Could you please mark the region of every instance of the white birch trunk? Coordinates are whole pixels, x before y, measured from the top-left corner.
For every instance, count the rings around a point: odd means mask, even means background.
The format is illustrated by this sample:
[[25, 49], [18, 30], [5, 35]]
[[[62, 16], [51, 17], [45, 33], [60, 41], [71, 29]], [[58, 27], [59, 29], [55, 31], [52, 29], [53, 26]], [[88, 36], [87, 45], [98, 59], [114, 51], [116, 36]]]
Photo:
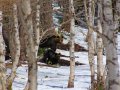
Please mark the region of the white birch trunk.
[[87, 6], [86, 7], [87, 3], [86, 2], [88, 1], [85, 0], [84, 3], [85, 8], [86, 18], [88, 26], [88, 36], [87, 34], [88, 38], [87, 36], [88, 42], [88, 56], [90, 68], [91, 74], [91, 90], [95, 90], [94, 89], [95, 84], [94, 86], [95, 82], [95, 68], [94, 57], [95, 51], [94, 53], [95, 49], [93, 48], [95, 48], [94, 44], [94, 40], [93, 29], [90, 27], [94, 27], [94, 12], [93, 14], [94, 9], [93, 11], [94, 8], [91, 7], [95, 4], [93, 2], [95, 1], [89, 0], [89, 7], [88, 8], [89, 8], [87, 12]]
[[75, 71], [75, 61], [74, 50], [75, 36], [74, 38], [75, 34], [74, 29], [75, 24], [74, 17], [75, 13], [73, 4], [73, 0], [69, 0], [69, 6], [70, 4], [69, 9], [69, 11], [71, 16], [70, 29], [70, 72], [68, 84], [68, 88], [70, 88], [74, 87], [74, 81], [75, 75], [74, 77]]
[[[109, 40], [106, 38], [103, 39], [105, 48], [106, 50], [106, 63], [108, 71], [107, 72], [107, 77], [106, 82], [107, 82], [106, 86], [106, 90], [119, 90], [120, 88], [120, 79], [119, 66], [117, 52], [117, 45], [116, 41], [117, 43], [116, 33], [114, 33], [116, 28], [115, 26], [113, 10], [112, 5], [112, 0], [103, 0], [103, 9], [104, 7], [103, 11], [104, 9], [103, 15], [104, 13], [103, 20], [103, 34], [107, 36], [109, 39]], [[118, 3], [120, 4], [120, 0]]]
[[[103, 76], [104, 78], [103, 74], [104, 70], [102, 69], [104, 69], [103, 60], [103, 42], [101, 37], [98, 33], [97, 36], [97, 81], [98, 87], [99, 89], [100, 85], [104, 85], [104, 79]], [[100, 33], [102, 33], [102, 29], [100, 21], [98, 19], [98, 29]]]
[[31, 11], [30, 0], [21, 0], [22, 11], [25, 18], [26, 35], [25, 38], [27, 44], [26, 45], [26, 54], [28, 55], [26, 55], [28, 63], [28, 90], [37, 90], [37, 61], [35, 57], [35, 47], [33, 37], [34, 39], [33, 32], [33, 26], [32, 22]]
[[40, 36], [40, 2], [38, 1], [41, 1], [39, 0], [36, 1], [38, 2], [39, 2], [39, 3], [39, 4], [37, 4], [36, 9], [36, 15], [35, 19], [36, 17], [35, 21], [36, 19], [35, 28], [35, 46], [36, 58], [37, 60], [38, 48], [39, 48]]
[[[12, 38], [14, 41], [15, 46], [14, 44], [15, 48], [14, 46], [15, 50], [14, 48], [15, 52], [13, 57], [12, 55], [13, 63], [12, 70], [10, 75], [8, 79], [7, 80], [7, 86], [8, 90], [11, 88], [12, 88], [12, 83], [16, 75], [16, 71], [18, 66], [20, 54], [20, 45], [19, 32], [18, 22], [17, 11], [17, 7], [15, 3], [13, 6], [13, 16], [14, 24], [14, 28], [12, 32], [13, 34], [12, 33]], [[12, 45], [11, 44], [11, 46], [12, 46]]]
[[[104, 68], [103, 63], [103, 43], [102, 38], [98, 33], [97, 35], [97, 81], [100, 86], [100, 84], [104, 84], [103, 81], [104, 81], [103, 78], [103, 71], [104, 73], [103, 68]], [[101, 34], [102, 32], [102, 28], [100, 20], [100, 18], [102, 14], [102, 10], [101, 1], [99, 0], [98, 1], [97, 5], [98, 3], [98, 19], [99, 17], [98, 22], [98, 30]]]
[[[94, 46], [95, 48], [94, 43], [94, 37], [92, 28], [88, 26], [88, 57], [90, 66], [91, 74], [91, 90], [94, 90], [95, 84], [94, 86], [95, 82], [95, 67], [94, 54], [95, 54], [94, 49], [95, 51]], [[92, 8], [92, 0], [89, 0], [89, 9], [88, 13], [89, 19], [88, 18], [89, 22], [89, 25], [92, 26], [93, 26], [93, 21], [94, 21], [93, 17]]]
[[[100, 75], [100, 78], [103, 74], [103, 42], [101, 37], [98, 33], [97, 36], [97, 63], [98, 67], [97, 65], [98, 70], [97, 68], [98, 78]], [[100, 21], [98, 21], [98, 29], [100, 33], [102, 33], [102, 29]]]
[[0, 11], [0, 90], [6, 90], [6, 73], [5, 60], [5, 44], [3, 39], [2, 30], [2, 11]]
[[91, 90], [94, 90], [95, 78], [95, 67], [94, 54], [94, 45], [93, 36], [93, 32], [91, 28], [89, 28], [88, 35], [88, 51], [89, 49], [88, 53], [88, 57], [90, 66], [91, 76]]

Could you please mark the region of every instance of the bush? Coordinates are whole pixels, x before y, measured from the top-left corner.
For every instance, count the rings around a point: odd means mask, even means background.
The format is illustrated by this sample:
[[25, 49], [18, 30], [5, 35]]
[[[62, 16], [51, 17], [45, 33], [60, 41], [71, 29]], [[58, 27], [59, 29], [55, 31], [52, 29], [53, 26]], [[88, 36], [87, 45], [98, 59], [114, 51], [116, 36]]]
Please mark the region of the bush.
[[38, 51], [38, 56], [42, 56], [44, 53], [45, 52], [45, 48], [39, 48]]

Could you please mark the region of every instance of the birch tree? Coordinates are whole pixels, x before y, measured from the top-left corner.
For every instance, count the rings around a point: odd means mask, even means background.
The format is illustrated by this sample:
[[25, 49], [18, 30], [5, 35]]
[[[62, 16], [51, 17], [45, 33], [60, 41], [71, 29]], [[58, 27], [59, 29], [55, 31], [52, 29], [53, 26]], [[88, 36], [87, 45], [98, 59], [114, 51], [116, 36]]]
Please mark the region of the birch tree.
[[5, 60], [5, 45], [2, 34], [2, 11], [0, 11], [0, 90], [6, 90], [6, 73]]
[[94, 7], [93, 9], [94, 5], [94, 1], [93, 0], [89, 0], [89, 6], [87, 9], [87, 2], [88, 1], [84, 0], [85, 14], [86, 14], [85, 17], [86, 15], [86, 20], [88, 27], [88, 39], [87, 37], [88, 41], [87, 39], [88, 43], [88, 57], [90, 66], [91, 76], [91, 90], [94, 90], [95, 82], [95, 69], [94, 56], [94, 52], [95, 54], [94, 49], [94, 39], [93, 28], [91, 27], [94, 27]]
[[[103, 62], [103, 44], [101, 36], [98, 34], [97, 35], [97, 42], [96, 40], [97, 46], [96, 44], [97, 52], [97, 82], [99, 86], [98, 87], [103, 84], [104, 84], [103, 81], [103, 74], [104, 70], [102, 69], [104, 69]], [[102, 29], [101, 24], [98, 20], [98, 29], [100, 33], [102, 33]]]
[[[18, 66], [20, 54], [20, 45], [19, 32], [18, 22], [17, 9], [17, 5], [15, 4], [13, 4], [13, 14], [14, 28], [12, 31], [12, 32], [11, 36], [12, 34], [11, 39], [15, 42], [10, 44], [12, 44], [10, 48], [10, 52], [14, 52], [11, 58], [12, 58], [13, 64], [11, 73], [8, 79], [7, 80], [7, 89], [10, 90], [8, 89], [12, 88], [12, 84], [14, 79], [16, 75], [16, 71]], [[14, 51], [13, 49], [14, 47]]]
[[74, 9], [73, 0], [69, 0], [69, 10], [71, 18], [70, 25], [70, 72], [68, 84], [68, 88], [74, 87], [74, 81], [75, 75], [74, 77], [75, 71], [75, 61], [74, 50], [74, 46], [75, 40], [74, 42], [75, 38], [75, 36], [74, 38], [75, 34], [74, 29], [75, 23], [74, 19], [75, 13]]
[[[26, 34], [25, 28], [26, 30], [24, 19], [23, 20], [24, 15], [23, 15], [20, 2], [18, 2], [17, 4], [18, 8], [17, 6], [18, 10], [18, 18], [20, 25], [19, 23], [19, 28], [20, 42], [20, 47], [21, 45], [20, 50], [20, 64], [21, 62], [26, 60], [26, 49], [25, 51], [26, 47], [26, 44], [25, 37], [24, 37]], [[20, 1], [21, 0], [19, 0], [19, 1]]]
[[40, 39], [40, 12], [41, 14], [40, 9], [41, 4], [40, 0], [30, 0], [31, 2], [32, 16], [31, 14], [32, 18], [33, 22], [32, 21], [33, 25], [33, 27], [34, 31], [33, 29], [34, 37], [34, 42], [35, 46], [36, 58], [37, 58], [38, 51]]
[[23, 23], [25, 24], [24, 28], [25, 27], [26, 34], [25, 39], [27, 44], [26, 45], [26, 55], [28, 63], [28, 90], [37, 90], [37, 61], [35, 57], [35, 49], [33, 37], [33, 27], [31, 13], [31, 7], [30, 0], [21, 0], [21, 10], [24, 16], [23, 19], [24, 17]]
[[[119, 5], [120, 7], [120, 0], [118, 0], [115, 2], [112, 1], [114, 0], [103, 0], [103, 19], [102, 23], [104, 24], [102, 24], [103, 30], [103, 34], [108, 37], [105, 38], [104, 36], [103, 40], [106, 52], [106, 59], [107, 73], [106, 86], [106, 90], [119, 90], [120, 88], [120, 80], [119, 65], [118, 61], [117, 48], [117, 36], [116, 29], [118, 29], [119, 25], [120, 8]], [[117, 11], [117, 13], [114, 12], [114, 10]], [[113, 16], [115, 15], [118, 17]], [[117, 5], [115, 6], [112, 5]], [[113, 8], [114, 6], [114, 9]]]
[[[105, 84], [104, 83], [103, 76], [103, 71], [104, 73], [103, 68], [104, 68], [103, 63], [103, 43], [102, 38], [98, 33], [97, 35], [97, 40], [96, 44], [97, 42], [96, 48], [97, 46], [97, 79], [98, 89], [101, 85]], [[98, 30], [101, 34], [102, 32], [102, 26], [100, 20], [102, 13], [102, 7], [101, 3], [103, 3], [99, 0], [97, 2], [98, 10], [97, 8], [98, 12], [98, 18], [97, 22], [98, 26], [97, 24], [98, 28]], [[102, 86], [102, 87], [103, 87], [104, 86]]]
[[35, 45], [36, 59], [37, 59], [38, 50], [39, 46], [40, 38], [40, 0], [36, 0], [37, 3], [36, 8], [36, 13], [35, 22], [36, 20], [35, 25], [35, 31], [34, 29], [35, 37]]

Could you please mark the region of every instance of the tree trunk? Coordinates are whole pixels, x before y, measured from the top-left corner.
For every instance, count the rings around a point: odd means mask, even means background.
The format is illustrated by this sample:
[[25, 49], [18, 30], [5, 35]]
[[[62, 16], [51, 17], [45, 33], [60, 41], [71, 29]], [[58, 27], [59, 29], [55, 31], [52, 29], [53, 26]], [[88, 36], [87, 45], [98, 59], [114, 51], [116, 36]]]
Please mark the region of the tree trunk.
[[[104, 70], [102, 69], [104, 69], [103, 60], [103, 44], [101, 36], [98, 34], [97, 35], [97, 79], [98, 89], [101, 85], [105, 85], [104, 84], [103, 76], [104, 78], [103, 74]], [[98, 20], [98, 28], [100, 29], [98, 29], [100, 33], [102, 33], [102, 29], [101, 24]]]
[[5, 60], [5, 45], [2, 34], [2, 11], [0, 11], [0, 90], [6, 90], [6, 73]]
[[14, 79], [16, 74], [16, 70], [18, 66], [20, 54], [20, 44], [19, 33], [18, 22], [17, 11], [17, 7], [15, 3], [13, 6], [13, 15], [14, 25], [14, 29], [12, 31], [12, 37], [11, 35], [13, 42], [14, 40], [14, 46], [11, 48], [14, 48], [15, 51], [12, 50], [11, 49], [11, 53], [13, 51], [14, 53], [15, 54], [11, 56], [13, 57], [11, 57], [13, 62], [12, 70], [10, 75], [8, 79], [7, 80], [7, 89], [10, 90], [12, 90], [9, 88], [12, 88], [12, 83]]
[[[113, 0], [103, 0], [103, 9], [104, 7], [103, 12], [104, 16], [103, 17], [103, 34], [108, 37], [103, 39], [105, 48], [106, 50], [106, 59], [107, 73], [106, 86], [106, 90], [119, 90], [120, 88], [120, 80], [119, 65], [118, 61], [117, 48], [117, 36], [116, 34], [118, 33], [115, 33], [116, 27], [116, 23], [114, 21], [114, 16], [115, 12], [114, 14], [112, 6], [113, 7], [115, 7], [111, 5], [113, 5], [113, 1], [112, 3]], [[116, 2], [120, 4], [120, 0], [119, 2]], [[117, 20], [119, 20], [118, 18]]]
[[[23, 31], [24, 29], [23, 25], [19, 25], [19, 29], [20, 41], [20, 47], [21, 45], [20, 52], [20, 61], [18, 62], [22, 63], [23, 60], [24, 62], [26, 58], [25, 45], [26, 43], [24, 38], [25, 34], [25, 31]], [[22, 18], [22, 17], [21, 16], [21, 18]]]
[[34, 37], [34, 42], [35, 46], [36, 58], [37, 58], [38, 51], [40, 39], [40, 12], [41, 14], [40, 9], [41, 4], [40, 0], [31, 0], [31, 2], [32, 6], [31, 4], [32, 10], [32, 17], [33, 23], [33, 27], [34, 31], [33, 29]]
[[[98, 81], [102, 80], [100, 79], [103, 75], [103, 66], [104, 68], [103, 63], [103, 44], [101, 36], [98, 34], [97, 35], [97, 69]], [[99, 32], [103, 33], [102, 32], [102, 28], [100, 22], [98, 20], [98, 24], [99, 30], [98, 28]]]
[[26, 35], [25, 28], [26, 30], [25, 24], [23, 16], [24, 18], [24, 16], [22, 12], [20, 3], [17, 3], [18, 9], [18, 18], [20, 25], [19, 23], [19, 28], [20, 42], [20, 47], [21, 45], [20, 50], [20, 63], [21, 63], [26, 60], [26, 49], [25, 51], [26, 47], [26, 41], [24, 36]]
[[91, 76], [91, 90], [94, 90], [95, 84], [95, 69], [94, 56], [95, 52], [93, 51], [95, 50], [94, 47], [95, 47], [94, 44], [94, 40], [93, 29], [90, 27], [94, 27], [94, 10], [93, 9], [95, 8], [91, 8], [94, 6], [94, 1], [90, 0], [89, 1], [89, 5], [88, 10], [87, 12], [87, 8], [86, 4], [87, 6], [87, 2], [88, 1], [84, 0], [85, 11], [86, 15], [86, 19], [88, 27], [88, 57], [90, 66]]
[[39, 1], [41, 0], [37, 0], [37, 2], [39, 2], [36, 6], [36, 13], [35, 22], [36, 20], [35, 25], [35, 32], [34, 30], [35, 36], [35, 46], [36, 58], [37, 60], [38, 51], [40, 39], [40, 2]]
[[[103, 72], [104, 67], [103, 62], [103, 43], [102, 38], [98, 33], [97, 36], [97, 80], [98, 88], [102, 87], [103, 88], [105, 87], [103, 86], [105, 82], [104, 77], [106, 76], [103, 76], [104, 70]], [[101, 34], [102, 32], [102, 28], [100, 20], [102, 13], [102, 7], [101, 3], [103, 3], [99, 0], [98, 0], [97, 4], [98, 6], [98, 10], [97, 8], [98, 12], [98, 18], [99, 18], [97, 22], [98, 26], [98, 30]]]
[[74, 29], [75, 23], [74, 19], [75, 13], [73, 4], [73, 0], [69, 0], [69, 6], [70, 4], [69, 9], [69, 10], [71, 18], [70, 29], [70, 74], [68, 84], [68, 88], [70, 88], [74, 87], [74, 81], [75, 75], [74, 77], [75, 71], [75, 61], [74, 50], [75, 36], [74, 38], [75, 34]]
[[35, 57], [35, 47], [33, 37], [33, 26], [32, 22], [31, 11], [30, 0], [21, 0], [21, 5], [22, 9], [21, 7], [24, 16], [24, 20], [25, 24], [24, 22], [26, 28], [26, 30], [25, 28], [26, 34], [25, 39], [27, 44], [26, 45], [26, 55], [28, 63], [28, 86], [29, 84], [28, 90], [37, 90], [37, 61]]

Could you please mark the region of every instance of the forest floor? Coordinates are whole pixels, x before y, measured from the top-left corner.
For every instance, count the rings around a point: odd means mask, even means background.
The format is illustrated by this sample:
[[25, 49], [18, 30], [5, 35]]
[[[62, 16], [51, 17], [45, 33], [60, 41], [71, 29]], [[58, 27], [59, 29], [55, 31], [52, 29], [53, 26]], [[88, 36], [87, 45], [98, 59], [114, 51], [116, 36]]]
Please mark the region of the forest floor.
[[[70, 67], [68, 66], [61, 66], [58, 68], [50, 67], [43, 65], [38, 65], [38, 90], [88, 90], [90, 86], [90, 71], [89, 67], [88, 56], [87, 52], [75, 52], [75, 56], [79, 57], [75, 59], [77, 61], [81, 63], [83, 63], [86, 65], [81, 65], [75, 66], [75, 84], [74, 88], [67, 88], [67, 87], [69, 76]], [[28, 69], [27, 64], [22, 64], [22, 65], [18, 67], [17, 72], [16, 78], [15, 79], [13, 83], [13, 90], [23, 90], [27, 82], [27, 77]], [[120, 62], [120, 33], [118, 36], [118, 44], [119, 42], [118, 48], [119, 64]], [[61, 50], [59, 50], [57, 51], [64, 55], [69, 56], [69, 52], [67, 51]], [[9, 67], [7, 70], [8, 75], [9, 74], [11, 70]], [[62, 59], [70, 60], [69, 59], [65, 57], [63, 58], [62, 56]], [[81, 41], [81, 38], [79, 38], [75, 41]], [[106, 58], [104, 55], [103, 60], [104, 58], [104, 63], [105, 65], [105, 60]], [[97, 59], [96, 55], [95, 58], [95, 64], [97, 60]], [[41, 64], [43, 63], [39, 63], [37, 64]], [[79, 36], [81, 37], [80, 34]], [[78, 37], [77, 35], [76, 37]]]
[[[84, 65], [79, 65], [75, 67], [75, 88], [70, 89], [68, 88], [67, 87], [68, 82], [69, 74], [70, 69], [69, 66], [61, 66], [58, 68], [45, 66], [45, 64], [41, 65], [41, 66], [39, 65], [38, 68], [38, 90], [87, 90], [89, 88], [90, 82], [90, 73], [89, 66], [88, 64]], [[17, 70], [17, 74], [13, 84], [13, 90], [23, 90], [27, 81], [27, 77], [28, 69], [27, 64], [22, 64]], [[79, 52], [80, 53], [76, 53], [77, 56], [77, 54], [79, 55], [83, 57], [83, 58], [79, 59], [82, 61], [83, 59], [83, 62], [87, 63], [87, 54], [85, 51], [84, 54]], [[10, 71], [10, 69], [7, 69], [8, 74]], [[61, 51], [67, 54], [67, 52]], [[42, 64], [43, 63], [38, 63], [38, 64]]]

